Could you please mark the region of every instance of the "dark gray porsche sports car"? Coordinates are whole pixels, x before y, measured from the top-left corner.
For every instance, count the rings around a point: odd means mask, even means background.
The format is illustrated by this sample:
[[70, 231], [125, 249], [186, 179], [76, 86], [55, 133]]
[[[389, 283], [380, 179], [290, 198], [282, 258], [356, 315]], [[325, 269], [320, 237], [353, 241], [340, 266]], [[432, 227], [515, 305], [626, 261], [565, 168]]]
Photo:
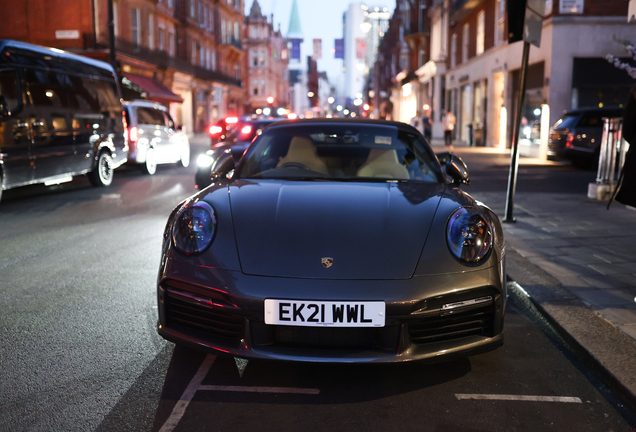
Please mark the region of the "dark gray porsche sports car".
[[469, 181], [465, 164], [454, 155], [445, 154], [443, 165], [417, 130], [403, 123], [367, 120], [316, 119], [300, 121], [284, 121], [268, 127], [251, 145], [235, 167], [231, 157], [215, 171], [213, 184], [181, 203], [170, 215], [165, 232], [158, 282], [159, 333], [168, 340], [192, 347], [247, 358], [332, 362], [393, 362], [415, 360], [443, 360], [488, 351], [501, 346], [506, 296], [504, 237], [496, 214], [461, 190], [458, 185]]

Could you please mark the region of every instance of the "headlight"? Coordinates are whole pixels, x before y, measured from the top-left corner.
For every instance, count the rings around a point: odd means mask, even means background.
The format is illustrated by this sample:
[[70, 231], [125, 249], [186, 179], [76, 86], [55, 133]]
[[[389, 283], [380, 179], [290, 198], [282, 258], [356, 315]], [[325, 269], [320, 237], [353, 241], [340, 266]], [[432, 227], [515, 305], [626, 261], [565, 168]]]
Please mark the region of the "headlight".
[[210, 205], [203, 201], [199, 201], [194, 204], [187, 206], [179, 212], [173, 224], [172, 233], [174, 244], [178, 251], [187, 255], [193, 255], [202, 253], [209, 247], [213, 240], [216, 230], [217, 220], [213, 209]]
[[448, 220], [446, 236], [448, 246], [452, 254], [461, 261], [472, 264], [477, 264], [486, 258], [489, 254], [492, 248], [492, 231], [488, 223], [480, 213], [476, 209], [469, 207], [462, 207], [454, 212]]
[[197, 165], [200, 167], [205, 168], [209, 167], [214, 163], [214, 159], [210, 156], [205, 154], [201, 154], [198, 158], [197, 161]]

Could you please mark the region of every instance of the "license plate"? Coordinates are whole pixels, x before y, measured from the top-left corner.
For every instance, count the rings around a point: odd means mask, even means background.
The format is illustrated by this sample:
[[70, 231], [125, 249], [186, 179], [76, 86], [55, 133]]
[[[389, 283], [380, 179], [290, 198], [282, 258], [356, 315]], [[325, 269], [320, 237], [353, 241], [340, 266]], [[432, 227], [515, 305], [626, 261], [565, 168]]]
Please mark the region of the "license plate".
[[360, 327], [383, 327], [385, 323], [385, 302], [378, 301], [372, 302], [348, 302], [326, 301], [265, 299], [265, 323], [272, 325], [307, 326]]

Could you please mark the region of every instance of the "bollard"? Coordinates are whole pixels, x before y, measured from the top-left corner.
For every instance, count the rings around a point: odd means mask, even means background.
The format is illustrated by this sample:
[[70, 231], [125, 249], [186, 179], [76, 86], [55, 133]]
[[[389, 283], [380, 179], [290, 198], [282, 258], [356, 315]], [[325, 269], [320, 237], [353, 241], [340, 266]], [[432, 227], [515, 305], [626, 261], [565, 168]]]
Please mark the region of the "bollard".
[[618, 118], [604, 118], [604, 123], [602, 139], [599, 156], [599, 163], [597, 171], [596, 183], [590, 183], [588, 187], [588, 198], [600, 200], [608, 200], [616, 186], [620, 172], [624, 163], [628, 145], [622, 138], [621, 134], [622, 124], [622, 119]]

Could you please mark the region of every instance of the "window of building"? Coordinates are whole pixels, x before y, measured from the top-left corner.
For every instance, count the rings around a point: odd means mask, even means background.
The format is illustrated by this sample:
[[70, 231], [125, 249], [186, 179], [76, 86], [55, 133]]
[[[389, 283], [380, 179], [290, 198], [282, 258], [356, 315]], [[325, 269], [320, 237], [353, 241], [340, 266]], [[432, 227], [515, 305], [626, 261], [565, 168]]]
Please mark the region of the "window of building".
[[451, 69], [456, 67], [457, 53], [457, 34], [455, 33], [451, 36], [450, 57], [450, 65]]
[[203, 46], [199, 46], [198, 48], [199, 54], [199, 66], [204, 67], [205, 67], [205, 50]]
[[161, 51], [165, 51], [165, 27], [162, 25], [160, 25], [159, 28], [159, 50]]
[[203, 27], [206, 29], [210, 28], [209, 27], [208, 19], [209, 17], [209, 10], [207, 5], [204, 5], [203, 10]]
[[240, 80], [241, 76], [241, 72], [239, 63], [236, 63], [235, 66], [235, 78], [239, 80]]
[[470, 28], [469, 24], [465, 24], [462, 28], [462, 62], [466, 62], [468, 60], [469, 50], [469, 38]]
[[506, 5], [505, 0], [497, 0], [495, 14], [496, 14], [495, 25], [496, 25], [495, 32], [495, 44], [501, 44], [504, 40], [505, 17], [506, 15]]
[[140, 10], [135, 8], [131, 9], [131, 19], [132, 37], [132, 41], [134, 45], [140, 45]]
[[240, 42], [240, 26], [238, 22], [235, 22], [234, 25], [234, 40], [236, 44], [239, 40]]
[[195, 41], [192, 41], [191, 46], [191, 60], [192, 64], [196, 65], [197, 57], [197, 45]]
[[260, 51], [259, 60], [260, 66], [261, 68], [265, 68], [266, 66], [266, 60], [265, 51]]
[[255, 51], [251, 51], [250, 53], [252, 60], [252, 66], [255, 68], [259, 67], [258, 66], [258, 53]]
[[199, 26], [202, 27], [203, 27], [204, 23], [204, 19], [203, 10], [204, 12], [203, 3], [200, 1], [198, 1], [198, 18]]
[[211, 68], [214, 72], [217, 68], [216, 61], [216, 53], [214, 50], [211, 55]]
[[191, 18], [195, 18], [196, 12], [196, 0], [190, 0], [190, 16]]
[[240, 7], [240, 0], [235, 0], [234, 4], [235, 8], [239, 9]]
[[254, 27], [252, 27], [251, 30], [251, 37], [255, 39], [258, 38], [258, 28]]
[[173, 30], [169, 30], [168, 34], [169, 52], [170, 56], [174, 56], [175, 54], [175, 35]]
[[252, 92], [254, 96], [258, 96], [258, 81], [256, 80], [252, 80]]
[[148, 16], [148, 48], [152, 50], [154, 49], [154, 16], [151, 12]]
[[476, 54], [479, 55], [484, 52], [485, 44], [485, 11], [483, 10], [478, 13], [477, 17], [476, 38]]
[[221, 22], [221, 43], [224, 44], [226, 43], [226, 24], [225, 20], [222, 19]]
[[266, 94], [266, 89], [265, 80], [263, 79], [261, 79], [261, 94], [264, 95]]
[[213, 32], [214, 30], [214, 13], [212, 9], [210, 9], [209, 14], [209, 28], [208, 26], [209, 31]]
[[170, 8], [174, 7], [173, 6], [173, 0], [167, 0], [167, 6]]
[[206, 62], [205, 63], [207, 69], [209, 70], [211, 67], [211, 53], [209, 49], [209, 48], [206, 49], [205, 58]]
[[113, 16], [114, 32], [115, 36], [118, 36], [119, 34], [118, 15], [118, 7], [117, 9], [118, 4], [114, 2], [113, 3]]

